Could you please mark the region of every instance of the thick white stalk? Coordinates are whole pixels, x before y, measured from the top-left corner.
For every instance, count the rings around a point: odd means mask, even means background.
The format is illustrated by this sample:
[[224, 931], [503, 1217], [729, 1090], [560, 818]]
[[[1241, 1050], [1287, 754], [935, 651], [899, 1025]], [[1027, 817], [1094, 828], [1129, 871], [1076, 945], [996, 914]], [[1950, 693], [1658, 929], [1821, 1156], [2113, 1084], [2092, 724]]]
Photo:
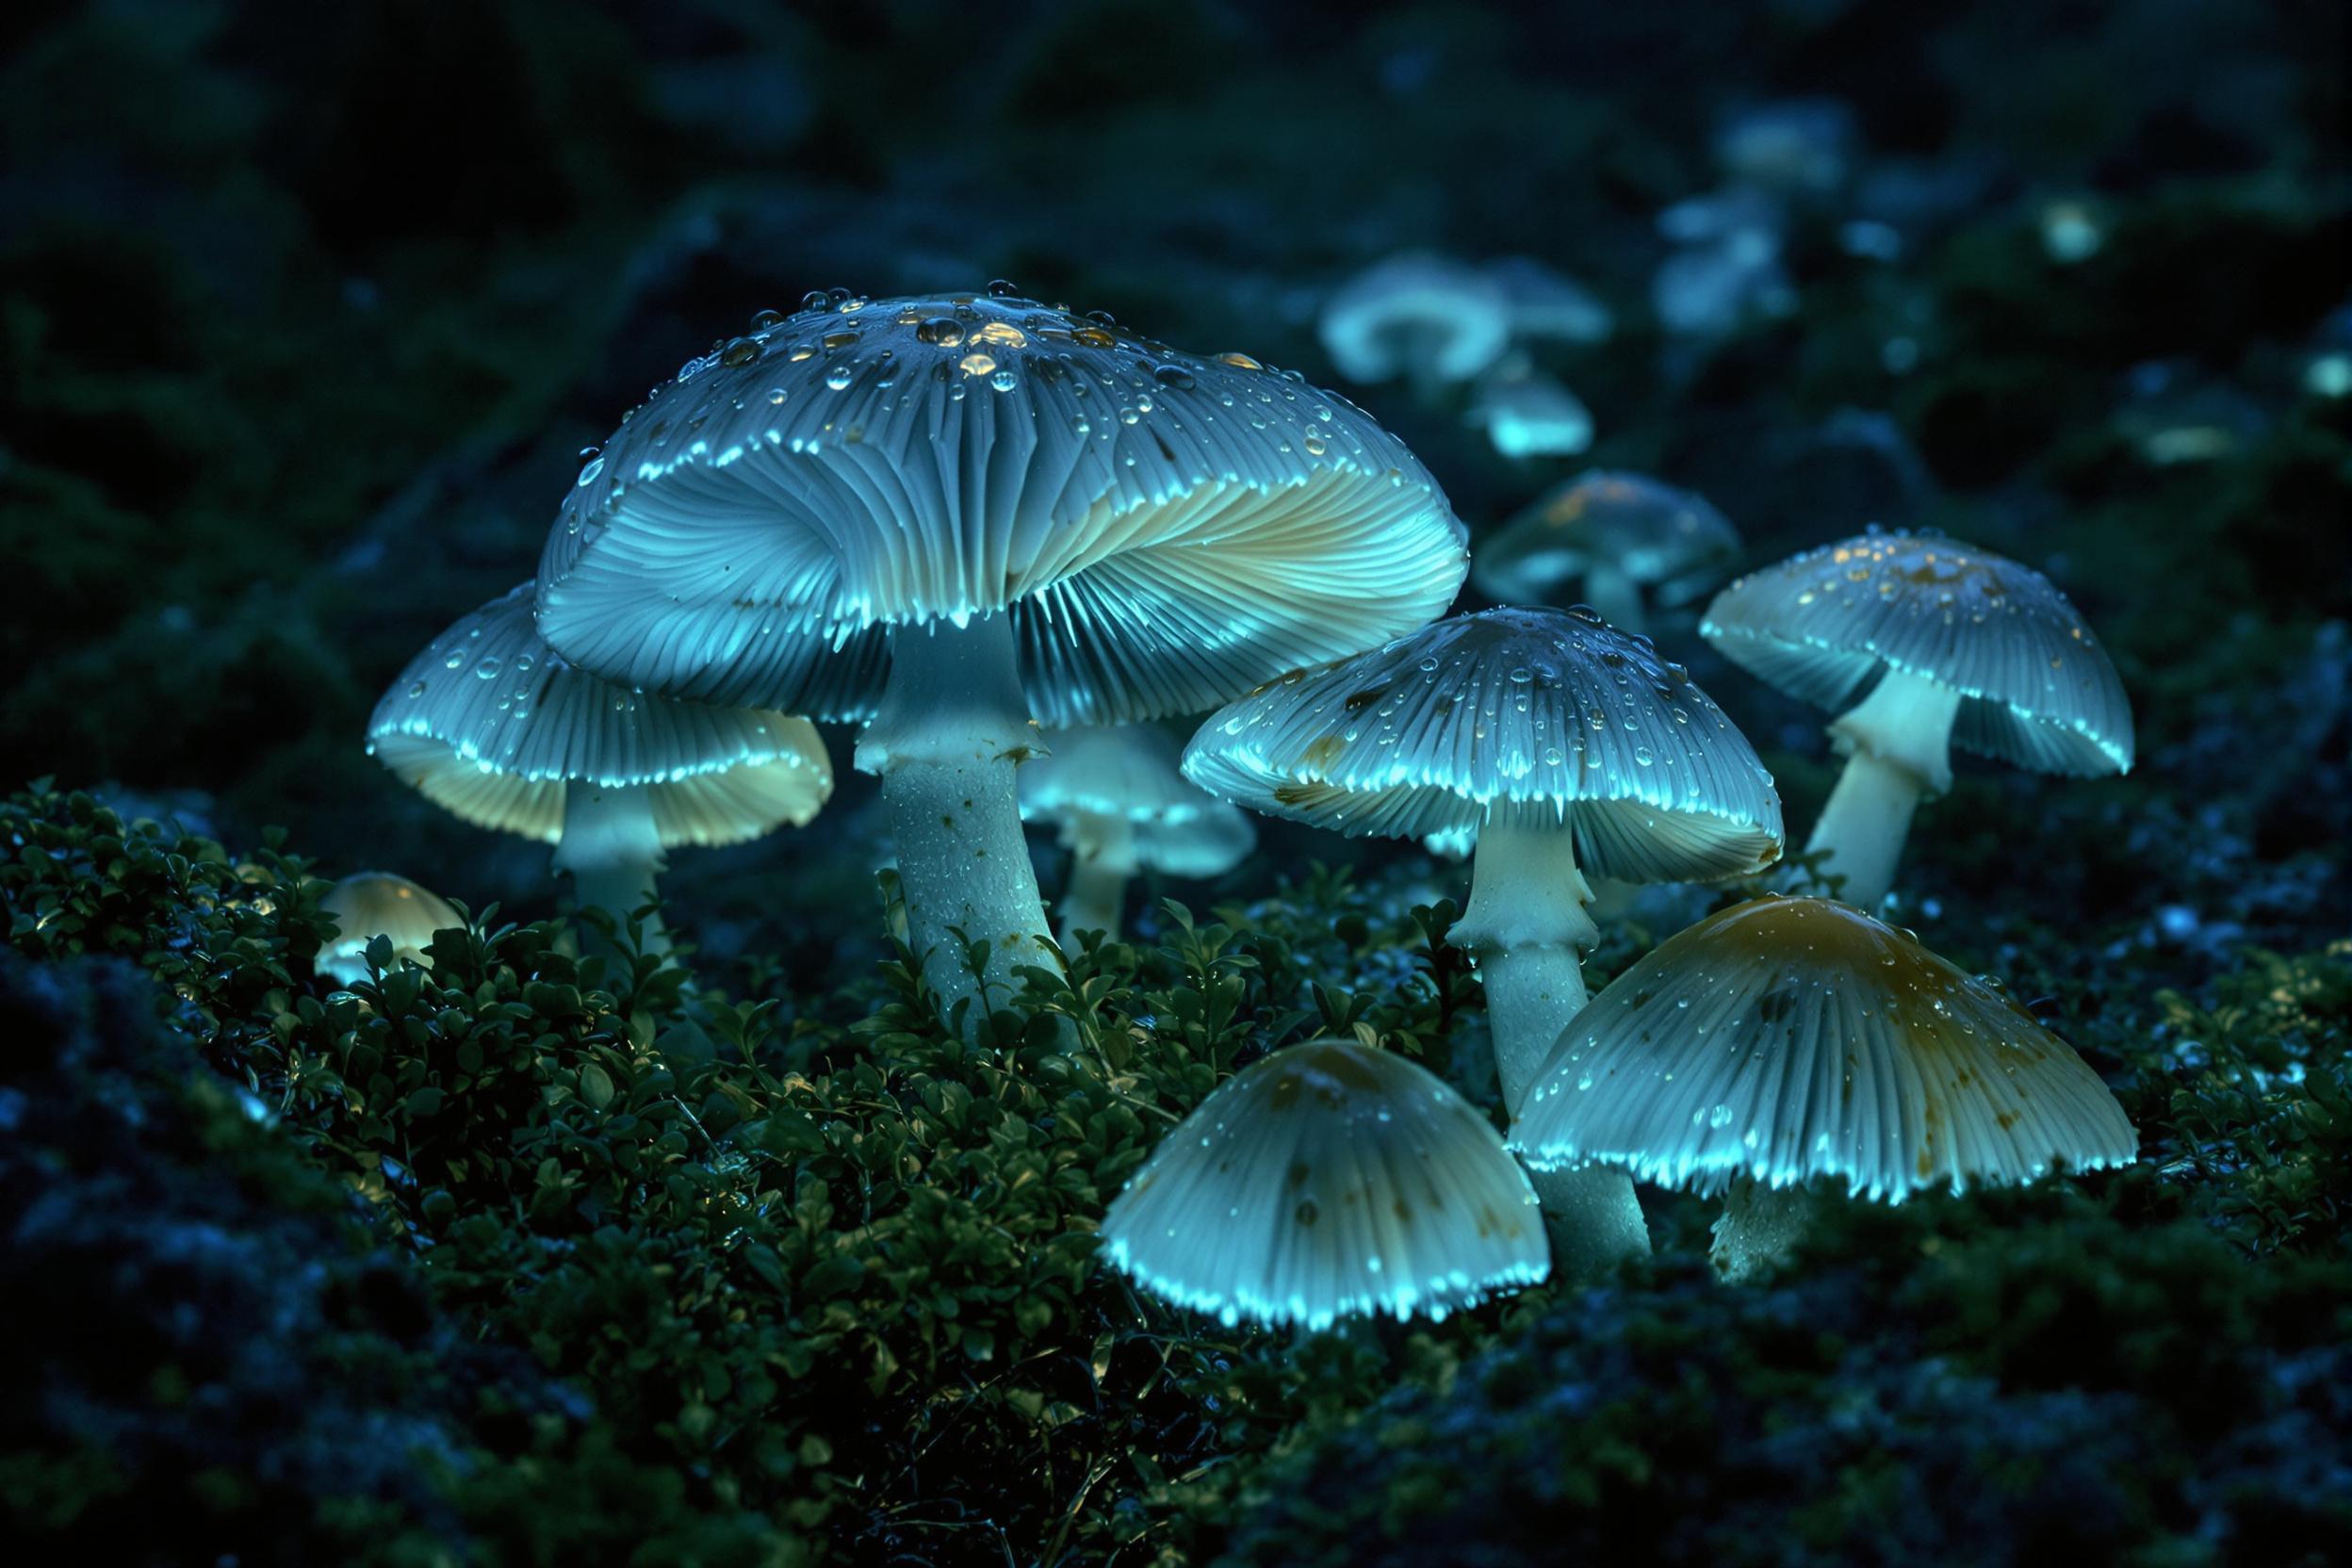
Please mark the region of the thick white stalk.
[[1740, 1177], [1725, 1193], [1723, 1211], [1713, 1228], [1710, 1259], [1720, 1276], [1730, 1282], [1750, 1279], [1786, 1257], [1809, 1228], [1823, 1199], [1803, 1184], [1773, 1188]]
[[1072, 820], [1066, 841], [1073, 854], [1070, 878], [1059, 906], [1058, 938], [1066, 953], [1074, 950], [1078, 931], [1102, 930], [1110, 940], [1119, 937], [1127, 883], [1137, 868], [1133, 825], [1125, 816], [1082, 813]]
[[[956, 627], [945, 622], [898, 628], [892, 634], [892, 666], [879, 711], [857, 744], [857, 766], [881, 776], [881, 796], [895, 840], [911, 946], [920, 957], [926, 981], [950, 1017], [958, 1004], [970, 1002], [962, 1032], [974, 1037], [987, 1013], [1004, 1005], [1018, 988], [1017, 967], [1054, 964], [1041, 899], [1021, 825], [1014, 773], [1017, 763], [1040, 748], [1018, 684], [1017, 655], [1008, 617], [997, 614]], [[987, 962], [976, 975], [967, 959], [966, 945], [983, 941], [990, 946]]]
[[[556, 869], [572, 876], [577, 906], [603, 909], [613, 921], [617, 939], [624, 941], [629, 915], [656, 900], [658, 877], [666, 861], [656, 827], [649, 785], [605, 787], [572, 779], [565, 786], [563, 835], [551, 859]], [[658, 909], [646, 913], [641, 931], [645, 953], [666, 954], [670, 945]], [[606, 948], [601, 937], [589, 932], [591, 947], [619, 953], [619, 939]]]
[[1840, 897], [1859, 908], [1874, 909], [1892, 888], [1913, 815], [1921, 800], [1944, 793], [1952, 784], [1948, 740], [1961, 699], [1956, 692], [1923, 678], [1890, 669], [1864, 701], [1832, 724], [1828, 733], [1849, 760], [1808, 841], [1807, 853], [1830, 850], [1828, 869], [1846, 877]]
[[[1448, 939], [1471, 955], [1486, 989], [1489, 1025], [1506, 1110], [1513, 1119], [1562, 1030], [1588, 1000], [1576, 949], [1597, 941], [1597, 930], [1584, 910], [1592, 893], [1575, 861], [1573, 839], [1546, 811], [1495, 811], [1482, 827], [1474, 858], [1472, 897]], [[1630, 1178], [1622, 1169], [1590, 1167], [1530, 1174], [1546, 1217], [1557, 1279], [1582, 1280], [1604, 1274], [1624, 1257], [1646, 1253], [1650, 1244]]]

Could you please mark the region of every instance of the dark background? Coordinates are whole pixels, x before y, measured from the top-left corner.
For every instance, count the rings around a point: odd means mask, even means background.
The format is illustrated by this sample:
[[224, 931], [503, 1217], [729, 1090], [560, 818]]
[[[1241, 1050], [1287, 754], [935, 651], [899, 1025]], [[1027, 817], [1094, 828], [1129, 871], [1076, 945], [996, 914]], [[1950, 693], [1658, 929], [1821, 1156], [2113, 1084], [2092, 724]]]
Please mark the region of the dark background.
[[[1998, 896], [2059, 920], [2180, 909], [2254, 939], [2342, 925], [2350, 400], [2313, 388], [2311, 360], [2352, 351], [2340, 5], [2331, 0], [1919, 5], [1883, 0], [1645, 8], [1205, 4], [570, 4], [550, 0], [30, 4], [0, 18], [0, 545], [8, 564], [0, 774], [95, 785], [238, 840], [277, 822], [332, 874], [374, 864], [525, 913], [553, 905], [542, 848], [467, 831], [401, 789], [361, 753], [360, 725], [383, 685], [443, 624], [525, 577], [584, 448], [688, 354], [812, 287], [970, 288], [996, 275], [1200, 351], [1233, 348], [1335, 382], [1312, 329], [1321, 297], [1353, 270], [1401, 248], [1535, 256], [1592, 285], [1619, 314], [1611, 342], [1544, 355], [1596, 414], [1595, 464], [1643, 469], [1705, 492], [1744, 530], [1756, 563], [1879, 522], [1937, 526], [2049, 570], [2102, 632], [2140, 710], [2142, 769], [2124, 783], [2046, 782], [1978, 766], [1915, 840], [1912, 881], [1923, 897]], [[1647, 306], [1661, 207], [1716, 184], [1709, 140], [1742, 106], [1799, 95], [1841, 100], [1857, 130], [1851, 177], [1788, 235], [1796, 310], [1707, 344], [1667, 341]], [[880, 832], [836, 733], [841, 793], [817, 831], [679, 858], [669, 884], [714, 957], [774, 945], [812, 976], [871, 946], [859, 910]], [[1582, 465], [1502, 460], [1449, 409], [1380, 387], [1346, 388], [1415, 447], [1477, 533]], [[1672, 623], [1659, 631], [1765, 750], [1802, 825], [1827, 784], [1814, 716], [1726, 670]], [[2037, 215], [2054, 198], [2086, 201], [2106, 231], [2098, 255], [2061, 267], [2043, 249]], [[1237, 886], [1315, 855], [1380, 854], [1278, 827]], [[1857, 217], [1886, 220], [1903, 240], [1892, 262], [1850, 254], [1838, 233]], [[2185, 426], [2221, 433], [2201, 461], [2155, 462], [2149, 437]]]

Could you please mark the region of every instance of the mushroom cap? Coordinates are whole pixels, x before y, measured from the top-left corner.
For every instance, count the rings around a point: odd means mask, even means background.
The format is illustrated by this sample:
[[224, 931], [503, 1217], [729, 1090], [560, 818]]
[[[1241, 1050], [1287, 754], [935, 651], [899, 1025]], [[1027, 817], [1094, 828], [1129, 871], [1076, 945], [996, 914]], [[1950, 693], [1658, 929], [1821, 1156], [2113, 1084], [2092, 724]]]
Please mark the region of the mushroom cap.
[[1433, 479], [1400, 443], [1350, 403], [1239, 353], [1197, 358], [1092, 318], [1010, 296], [955, 294], [878, 301], [825, 298], [694, 360], [619, 429], [568, 496], [541, 559], [539, 623], [550, 645], [604, 679], [687, 699], [851, 717], [873, 702], [886, 670], [882, 628], [1010, 612], [1033, 716], [1051, 727], [1121, 722], [1205, 710], [1284, 664], [1342, 655], [1441, 613], [1464, 576], [1466, 533]]
[[2078, 1169], [2130, 1163], [2137, 1136], [2114, 1096], [2072, 1050], [2001, 992], [1858, 910], [1831, 901], [1770, 895], [1720, 911], [1672, 938], [1621, 974], [1569, 1023], [1528, 1095], [1511, 1145], [1539, 1168], [1591, 1160], [1625, 1166], [1642, 1180], [1714, 1193], [1740, 1175], [1775, 1186], [1841, 1177], [1854, 1194], [1891, 1201], [1917, 1188], [2037, 1180], [2060, 1162]]
[[1275, 1052], [1219, 1086], [1159, 1147], [1108, 1209], [1101, 1229], [1104, 1259], [1152, 1293], [1230, 1324], [1245, 1319], [1321, 1329], [1345, 1315], [1442, 1316], [1493, 1294], [1543, 1281], [1550, 1257], [1533, 1190], [1486, 1119], [1439, 1078], [1399, 1055], [1357, 1043], [1325, 1039]]
[[1582, 578], [1596, 562], [1608, 562], [1639, 585], [1658, 587], [1670, 603], [1685, 601], [1737, 558], [1742, 543], [1736, 528], [1705, 498], [1637, 473], [1599, 470], [1586, 472], [1548, 492], [1473, 551], [1473, 580], [1481, 592], [1503, 602], [1542, 601], [1566, 582]]
[[1815, 549], [1736, 580], [1714, 597], [1699, 631], [1726, 657], [1791, 696], [1838, 712], [1847, 710], [1890, 667], [1961, 694], [1951, 740], [1959, 746], [2034, 771], [2085, 776], [2127, 772], [2133, 760], [2133, 721], [2121, 681], [2091, 629], [2066, 597], [2039, 572], [1969, 545], [1936, 534], [1873, 532]]
[[1421, 838], [1480, 825], [1493, 808], [1511, 807], [1558, 822], [1576, 835], [1575, 855], [1587, 874], [1633, 881], [1720, 879], [1758, 871], [1777, 858], [1783, 838], [1779, 797], [1747, 741], [1679, 665], [1659, 661], [1648, 640], [1613, 630], [1588, 611], [1506, 608], [1448, 619], [1352, 659], [1283, 676], [1208, 718], [1186, 750], [1183, 770], [1197, 784], [1247, 808], [1352, 835]]
[[1160, 821], [1136, 825], [1133, 846], [1139, 863], [1178, 879], [1203, 879], [1221, 875], [1245, 860], [1257, 845], [1257, 831], [1248, 813], [1222, 801], [1211, 801], [1206, 811], [1180, 822]]
[[1568, 387], [1551, 377], [1522, 368], [1481, 379], [1467, 422], [1484, 427], [1493, 447], [1505, 457], [1573, 456], [1591, 448], [1594, 428], [1591, 411]]
[[1245, 814], [1185, 779], [1179, 769], [1179, 748], [1166, 733], [1147, 725], [1060, 731], [1049, 737], [1051, 754], [1024, 762], [1017, 775], [1023, 820], [1068, 823], [1083, 815], [1123, 818], [1135, 825], [1132, 847], [1138, 862], [1177, 877], [1208, 877], [1229, 871], [1256, 846], [1256, 831]]
[[1184, 778], [1179, 769], [1180, 749], [1171, 738], [1152, 725], [1130, 725], [1053, 732], [1046, 737], [1047, 754], [1022, 763], [1017, 776], [1023, 820], [1057, 820], [1080, 814], [1124, 818], [1134, 823], [1187, 821], [1218, 802]]
[[1428, 253], [1406, 253], [1384, 259], [1348, 280], [1327, 300], [1318, 322], [1318, 337], [1341, 374], [1353, 383], [1379, 383], [1413, 370], [1407, 354], [1417, 351], [1432, 356], [1423, 372], [1444, 382], [1468, 382], [1500, 358], [1509, 345], [1511, 324], [1509, 298], [1495, 281], [1477, 269]]
[[1481, 270], [1504, 297], [1513, 337], [1592, 343], [1606, 341], [1613, 332], [1614, 318], [1608, 306], [1589, 288], [1531, 257], [1512, 256], [1492, 261]]
[[720, 845], [760, 837], [783, 823], [805, 826], [833, 792], [833, 776], [824, 743], [809, 721], [779, 712], [713, 707], [634, 694], [593, 678], [547, 648], [533, 625], [532, 584], [527, 582], [457, 621], [416, 657], [388, 689], [368, 722], [368, 749], [393, 773], [443, 808], [476, 825], [549, 842], [561, 841], [569, 780], [608, 788], [645, 785], [662, 845]]
[[382, 935], [391, 941], [396, 957], [422, 964], [425, 950], [436, 930], [464, 927], [466, 920], [450, 903], [408, 878], [390, 873], [365, 872], [339, 878], [321, 900], [320, 910], [335, 918], [340, 934], [323, 948], [316, 962], [317, 970], [347, 984], [369, 977], [364, 952], [374, 937]]

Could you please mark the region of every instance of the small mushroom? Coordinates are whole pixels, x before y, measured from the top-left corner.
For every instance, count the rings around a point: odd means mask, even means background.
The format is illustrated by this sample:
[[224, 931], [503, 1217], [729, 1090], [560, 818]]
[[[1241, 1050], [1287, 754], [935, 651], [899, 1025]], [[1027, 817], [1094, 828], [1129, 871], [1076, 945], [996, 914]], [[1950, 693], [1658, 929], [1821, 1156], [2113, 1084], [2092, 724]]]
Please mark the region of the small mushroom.
[[391, 941], [395, 958], [425, 966], [425, 950], [437, 930], [465, 927], [465, 919], [451, 904], [408, 878], [390, 873], [364, 872], [338, 879], [321, 900], [320, 910], [335, 919], [339, 935], [320, 950], [314, 966], [318, 972], [350, 986], [370, 977], [365, 950], [378, 935]]
[[1889, 890], [1919, 801], [1949, 791], [1952, 743], [2033, 771], [2081, 776], [2123, 774], [2134, 760], [2130, 705], [2113, 665], [2073, 605], [2040, 573], [1974, 547], [1935, 534], [1872, 532], [1811, 551], [1735, 580], [1711, 602], [1699, 629], [1724, 656], [1791, 696], [1842, 713], [1828, 731], [1848, 762], [1808, 841], [1807, 852], [1831, 851], [1830, 869], [1846, 877], [1839, 895], [1858, 907], [1875, 908]]
[[1923, 1188], [2037, 1181], [2060, 1167], [2079, 1170], [2131, 1162], [2137, 1136], [2115, 1097], [2073, 1051], [2003, 993], [1853, 907], [1824, 900], [1768, 895], [1719, 912], [1674, 936], [1617, 977], [1565, 1031], [1512, 1132], [1512, 1147], [1534, 1167], [1598, 1160], [1653, 1183], [1728, 1195], [1715, 1232], [1714, 1259], [1727, 1276], [1745, 1276], [1782, 1254], [1806, 1228], [1811, 1183], [1843, 1184], [1850, 1197], [1892, 1202]]
[[1793, 99], [1752, 105], [1726, 116], [1717, 134], [1714, 149], [1718, 166], [1729, 182], [1776, 197], [1800, 200], [1826, 196], [1842, 188], [1849, 178], [1857, 137], [1853, 110], [1833, 99]]
[[[1211, 716], [1187, 748], [1183, 769], [1195, 783], [1250, 808], [1356, 836], [1414, 838], [1475, 828], [1472, 896], [1448, 939], [1473, 956], [1484, 983], [1504, 1106], [1514, 1114], [1559, 1033], [1587, 1000], [1576, 950], [1599, 938], [1587, 913], [1589, 873], [1634, 881], [1722, 879], [1756, 872], [1778, 858], [1781, 835], [1779, 801], [1748, 743], [1680, 667], [1658, 660], [1647, 642], [1605, 627], [1592, 612], [1509, 608], [1447, 620], [1354, 658], [1286, 676]], [[1538, 1189], [1554, 1217], [1554, 1251], [1565, 1274], [1589, 1275], [1648, 1245], [1630, 1183], [1618, 1171], [1559, 1172]]]
[[1609, 624], [1632, 633], [1646, 629], [1645, 591], [1669, 607], [1687, 602], [1719, 580], [1740, 551], [1740, 538], [1733, 525], [1706, 498], [1642, 475], [1592, 469], [1548, 493], [1473, 550], [1473, 582], [1489, 596], [1504, 603], [1554, 603], [1572, 582]]
[[1216, 877], [1240, 862], [1255, 847], [1256, 831], [1246, 814], [1200, 790], [1180, 774], [1178, 746], [1155, 727], [1125, 726], [1055, 733], [1051, 755], [1023, 768], [1018, 777], [1023, 820], [1058, 825], [1062, 844], [1072, 853], [1071, 879], [1061, 902], [1057, 936], [1067, 952], [1082, 929], [1119, 933], [1127, 881], [1145, 867], [1177, 877]]
[[1501, 358], [1509, 345], [1512, 320], [1505, 291], [1479, 270], [1437, 255], [1414, 253], [1393, 256], [1362, 272], [1336, 290], [1326, 302], [1317, 325], [1321, 342], [1344, 379], [1367, 385], [1406, 376], [1423, 401], [1432, 400], [1445, 385], [1471, 381]]
[[[1442, 613], [1466, 572], [1466, 534], [1433, 479], [1400, 443], [1349, 403], [1238, 352], [1202, 358], [993, 285], [988, 292], [874, 301], [819, 293], [692, 363], [618, 432], [582, 476], [548, 537], [540, 570], [539, 624], [549, 644], [606, 680], [687, 699], [819, 713], [879, 704], [856, 751], [859, 769], [879, 775], [915, 948], [932, 992], [970, 1035], [1018, 985], [1021, 966], [1052, 964], [1045, 917], [1020, 818], [1014, 767], [1042, 750], [1040, 728], [1126, 723], [1207, 710], [1281, 668], [1353, 652]], [[965, 944], [988, 944], [977, 973]]]
[[1497, 453], [1516, 460], [1532, 456], [1575, 456], [1590, 448], [1594, 434], [1591, 412], [1564, 384], [1534, 369], [1523, 357], [1512, 355], [1480, 379], [1465, 421], [1473, 427], [1482, 427]]
[[1592, 290], [1531, 257], [1507, 257], [1488, 263], [1481, 270], [1502, 293], [1509, 318], [1510, 333], [1513, 340], [1554, 340], [1582, 344], [1605, 343], [1613, 333], [1614, 315]]
[[[533, 584], [526, 582], [458, 621], [416, 656], [389, 687], [368, 722], [368, 750], [398, 777], [463, 821], [555, 844], [554, 868], [572, 876], [579, 905], [602, 908], [618, 923], [657, 899], [656, 882], [670, 848], [683, 844], [720, 846], [760, 837], [780, 825], [807, 825], [832, 793], [833, 776], [822, 740], [808, 720], [781, 713], [672, 701], [607, 684], [577, 669], [541, 641], [532, 619]], [[642, 933], [647, 952], [667, 950], [659, 914], [648, 914]]]
[[1438, 1077], [1399, 1055], [1364, 1044], [1325, 1039], [1281, 1050], [1234, 1075], [1168, 1135], [1106, 1212], [1100, 1231], [1105, 1261], [1156, 1296], [1227, 1323], [1289, 1324], [1318, 1331], [1344, 1316], [1442, 1317], [1496, 1294], [1542, 1282], [1549, 1271], [1545, 1241], [1527, 1180], [1486, 1119]]

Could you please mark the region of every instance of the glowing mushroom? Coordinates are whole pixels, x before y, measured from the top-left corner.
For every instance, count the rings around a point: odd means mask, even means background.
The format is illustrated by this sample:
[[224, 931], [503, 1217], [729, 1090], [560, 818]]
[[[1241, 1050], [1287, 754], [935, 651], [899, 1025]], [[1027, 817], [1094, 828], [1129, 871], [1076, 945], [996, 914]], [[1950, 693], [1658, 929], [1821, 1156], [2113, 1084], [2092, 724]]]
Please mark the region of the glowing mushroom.
[[1613, 330], [1614, 318], [1608, 306], [1588, 288], [1531, 257], [1506, 257], [1487, 264], [1482, 270], [1504, 297], [1513, 340], [1556, 340], [1586, 344], [1607, 341]]
[[1474, 549], [1473, 582], [1489, 596], [1505, 603], [1555, 603], [1571, 583], [1609, 625], [1632, 633], [1645, 629], [1645, 591], [1667, 606], [1681, 605], [1720, 580], [1740, 550], [1740, 536], [1729, 521], [1704, 498], [1639, 474], [1593, 470], [1556, 488]]
[[[802, 710], [808, 692], [887, 662], [878, 712], [858, 743], [858, 766], [880, 776], [915, 947], [932, 989], [969, 1033], [1017, 985], [1017, 967], [1049, 963], [1045, 919], [1020, 820], [1014, 766], [1040, 749], [1038, 728], [1124, 723], [1205, 710], [1285, 666], [1350, 653], [1441, 613], [1466, 572], [1465, 535], [1434, 481], [1396, 440], [1345, 400], [1237, 353], [1202, 359], [992, 285], [989, 294], [875, 301], [821, 294], [686, 366], [660, 397], [627, 420], [572, 492], [543, 554], [538, 614], [547, 642], [608, 680], [696, 700]], [[965, 943], [987, 943], [986, 965], [972, 964]]]
[[1256, 832], [1246, 814], [1192, 785], [1178, 770], [1178, 747], [1166, 734], [1150, 726], [1125, 726], [1054, 734], [1051, 756], [1027, 765], [1018, 776], [1023, 819], [1055, 824], [1072, 856], [1071, 879], [1060, 904], [1057, 936], [1067, 951], [1082, 929], [1119, 933], [1127, 881], [1145, 867], [1181, 877], [1217, 876], [1240, 862], [1255, 845]]
[[1593, 421], [1585, 404], [1561, 383], [1533, 368], [1523, 357], [1512, 355], [1480, 379], [1465, 422], [1483, 429], [1496, 451], [1507, 457], [1573, 456], [1589, 449], [1593, 437]]
[[2059, 1168], [2079, 1170], [2131, 1162], [2137, 1136], [2115, 1097], [2074, 1052], [1991, 984], [1972, 977], [1903, 934], [1841, 903], [1772, 895], [1718, 912], [1671, 939], [1617, 977], [1567, 1029], [1513, 1129], [1512, 1147], [1535, 1167], [1599, 1160], [1650, 1182], [1728, 1195], [1714, 1235], [1717, 1266], [1736, 1278], [1781, 1255], [1805, 1228], [1817, 1183], [1871, 1200], [1897, 1201], [1915, 1190], [2035, 1181]]
[[465, 919], [451, 904], [410, 879], [391, 873], [366, 872], [340, 878], [321, 900], [320, 910], [335, 919], [339, 935], [321, 949], [314, 964], [318, 972], [348, 985], [367, 980], [370, 972], [365, 952], [375, 937], [384, 937], [392, 945], [395, 959], [425, 965], [425, 950], [437, 930], [465, 927]]
[[[832, 792], [833, 776], [823, 743], [808, 720], [773, 711], [721, 708], [643, 695], [590, 677], [549, 649], [534, 629], [531, 584], [527, 582], [455, 623], [409, 663], [381, 699], [368, 725], [368, 750], [397, 776], [465, 822], [554, 844], [554, 868], [571, 875], [580, 906], [603, 908], [618, 925], [657, 899], [656, 880], [673, 846], [730, 844], [812, 820]], [[642, 933], [646, 951], [668, 946], [658, 914], [648, 913]]]
[[1399, 1055], [1363, 1044], [1325, 1039], [1275, 1052], [1222, 1085], [1166, 1138], [1105, 1214], [1101, 1232], [1104, 1259], [1152, 1293], [1232, 1326], [1244, 1320], [1320, 1330], [1348, 1315], [1443, 1316], [1492, 1296], [1544, 1281], [1549, 1269], [1545, 1240], [1527, 1178], [1485, 1118], [1440, 1079]]
[[1437, 255], [1416, 253], [1395, 256], [1373, 266], [1336, 290], [1326, 302], [1317, 326], [1322, 343], [1343, 378], [1363, 384], [1408, 377], [1417, 395], [1428, 400], [1445, 385], [1471, 381], [1501, 358], [1509, 346], [1511, 325], [1509, 302], [1501, 286], [1480, 271]]
[[1872, 533], [1805, 553], [1731, 583], [1711, 603], [1699, 629], [1724, 656], [1792, 696], [1843, 713], [1828, 729], [1847, 763], [1806, 848], [1832, 852], [1828, 869], [1846, 877], [1839, 895], [1860, 907], [1874, 908], [1890, 890], [1917, 805], [1950, 789], [1952, 743], [2034, 771], [2082, 776], [2125, 773], [2133, 761], [2133, 724], [2128, 701], [2112, 663], [2073, 605], [2041, 573], [1939, 534]]
[[[1779, 801], [1748, 743], [1679, 666], [1658, 661], [1648, 643], [1604, 627], [1591, 612], [1511, 608], [1449, 619], [1355, 658], [1288, 675], [1211, 716], [1188, 747], [1183, 767], [1195, 783], [1245, 807], [1351, 835], [1424, 839], [1450, 830], [1476, 829], [1471, 899], [1448, 939], [1471, 954], [1483, 979], [1504, 1104], [1514, 1115], [1556, 1037], [1587, 1001], [1576, 948], [1595, 942], [1587, 874], [1638, 881], [1707, 881], [1752, 874], [1776, 859], [1781, 839]], [[1554, 1217], [1554, 1250], [1564, 1273], [1586, 1275], [1648, 1245], [1630, 1183], [1618, 1172], [1558, 1173], [1538, 1188]]]

